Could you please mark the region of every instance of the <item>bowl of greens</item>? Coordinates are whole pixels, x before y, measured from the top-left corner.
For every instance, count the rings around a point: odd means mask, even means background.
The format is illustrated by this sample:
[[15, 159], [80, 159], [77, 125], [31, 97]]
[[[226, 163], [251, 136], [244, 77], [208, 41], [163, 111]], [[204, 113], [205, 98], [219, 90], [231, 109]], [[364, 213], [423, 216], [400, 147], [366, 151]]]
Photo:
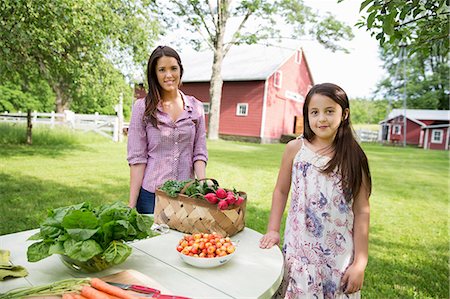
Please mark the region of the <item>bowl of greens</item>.
[[37, 262], [53, 254], [59, 254], [63, 264], [74, 270], [87, 273], [98, 272], [123, 262], [128, 258], [133, 249], [126, 242], [152, 237], [156, 234], [151, 230], [153, 219], [149, 216], [141, 214], [122, 203], [118, 202], [111, 204], [105, 204], [95, 207], [88, 203], [82, 203], [50, 210], [46, 219], [41, 223], [39, 232], [27, 239], [38, 241], [28, 246], [27, 257], [29, 262]]

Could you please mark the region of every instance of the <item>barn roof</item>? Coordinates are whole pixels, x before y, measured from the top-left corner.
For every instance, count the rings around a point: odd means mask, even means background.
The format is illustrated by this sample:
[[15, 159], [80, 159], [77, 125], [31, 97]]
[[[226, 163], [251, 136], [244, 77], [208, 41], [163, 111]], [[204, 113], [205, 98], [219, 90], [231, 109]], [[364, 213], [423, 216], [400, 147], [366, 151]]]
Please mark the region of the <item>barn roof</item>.
[[[225, 57], [222, 66], [222, 77], [224, 81], [242, 81], [265, 80], [279, 68], [290, 56], [294, 55], [296, 50], [292, 49], [283, 48], [259, 45], [241, 45], [237, 46], [232, 46], [230, 50]], [[182, 82], [209, 82], [212, 74], [212, 66], [213, 58], [212, 51], [207, 51], [197, 52], [193, 51], [180, 53], [181, 59], [183, 64], [184, 72]]]
[[[448, 110], [432, 110], [412, 109], [406, 109], [406, 117], [410, 119], [421, 120], [450, 120], [450, 111]], [[389, 120], [401, 115], [404, 115], [404, 109], [393, 109], [389, 114], [386, 120], [385, 121]]]

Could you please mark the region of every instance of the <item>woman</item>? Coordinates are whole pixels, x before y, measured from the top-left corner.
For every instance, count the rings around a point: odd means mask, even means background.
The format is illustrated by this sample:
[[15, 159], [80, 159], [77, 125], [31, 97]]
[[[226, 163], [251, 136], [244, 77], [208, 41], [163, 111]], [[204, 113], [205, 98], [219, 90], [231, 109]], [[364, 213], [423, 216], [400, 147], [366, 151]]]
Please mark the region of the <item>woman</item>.
[[139, 213], [153, 214], [155, 205], [155, 189], [161, 185], [167, 180], [186, 180], [196, 177], [200, 179], [204, 178], [207, 159], [205, 120], [203, 106], [201, 102], [194, 97], [183, 94], [179, 89], [183, 72], [182, 64], [178, 53], [173, 49], [167, 46], [158, 46], [151, 54], [148, 63], [147, 76], [149, 91], [145, 98], [137, 100], [134, 104], [128, 132], [128, 160], [130, 167], [130, 190], [129, 207], [136, 208]]

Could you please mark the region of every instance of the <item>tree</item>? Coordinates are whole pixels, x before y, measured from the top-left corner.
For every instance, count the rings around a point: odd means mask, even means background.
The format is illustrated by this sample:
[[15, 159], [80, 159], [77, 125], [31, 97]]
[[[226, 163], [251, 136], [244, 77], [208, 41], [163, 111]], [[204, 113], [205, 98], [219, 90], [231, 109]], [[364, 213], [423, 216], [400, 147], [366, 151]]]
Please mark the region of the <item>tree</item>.
[[[111, 90], [111, 84], [117, 84], [118, 71], [112, 68], [112, 57], [132, 56], [135, 63], [142, 64], [147, 57], [151, 40], [154, 36], [157, 28], [155, 20], [151, 18], [151, 0], [80, 0], [76, 1], [66, 0], [55, 1], [33, 0], [3, 0], [0, 5], [0, 76], [13, 80], [18, 73], [20, 80], [17, 85], [26, 86], [35, 74], [46, 81], [55, 94], [56, 111], [61, 112], [69, 107], [72, 101], [79, 100], [88, 87], [103, 85], [104, 90]], [[125, 81], [122, 75], [121, 82]]]
[[3, 81], [0, 87], [0, 112], [6, 112], [26, 111], [29, 109], [39, 111], [49, 111], [53, 110], [54, 95], [53, 93], [45, 81], [35, 76], [34, 81], [30, 81], [26, 87], [23, 87], [13, 82], [17, 82], [21, 80], [7, 81]]
[[410, 53], [421, 52], [425, 56], [437, 50], [443, 53], [448, 52], [449, 40], [449, 22], [450, 14], [447, 0], [366, 0], [361, 3], [360, 12], [366, 11], [367, 17], [363, 16], [362, 20], [358, 22], [359, 26], [367, 28], [379, 41], [381, 46], [388, 45], [397, 49], [401, 45], [407, 45]]
[[[213, 53], [212, 74], [210, 84], [210, 109], [208, 133], [208, 138], [213, 140], [219, 138], [219, 124], [221, 97], [223, 82], [221, 75], [222, 61], [233, 45], [250, 44], [276, 37], [283, 37], [276, 24], [283, 22], [294, 28], [293, 35], [296, 39], [307, 36], [317, 39], [320, 43], [334, 51], [344, 49], [336, 42], [354, 38], [350, 28], [335, 20], [331, 15], [321, 18], [299, 0], [278, 0], [274, 1], [264, 0], [245, 0], [241, 1], [221, 0], [214, 1], [184, 0], [175, 0], [161, 3], [159, 9], [166, 24], [176, 23], [176, 25], [185, 24], [188, 29], [197, 34], [190, 37], [190, 40], [198, 49], [203, 42]], [[226, 30], [230, 30], [230, 19], [237, 19], [239, 22], [227, 41]], [[174, 16], [170, 16], [170, 12], [174, 12]]]
[[450, 92], [448, 80], [449, 68], [446, 57], [436, 54], [423, 57], [422, 51], [411, 54], [408, 58], [401, 59], [392, 49], [383, 49], [380, 54], [384, 63], [384, 68], [387, 72], [388, 76], [378, 83], [377, 93], [388, 99], [395, 100], [402, 99], [406, 94], [406, 106], [410, 108], [419, 109], [430, 109], [449, 110], [449, 103], [448, 96]]
[[407, 106], [411, 108], [442, 109], [449, 109], [448, 97], [449, 93], [448, 74], [449, 19], [450, 15], [447, 0], [390, 0], [386, 1], [374, 0], [367, 0], [362, 2], [360, 12], [366, 10], [366, 14], [358, 24], [362, 27], [366, 27], [379, 42], [382, 47], [381, 55], [385, 68], [390, 76], [379, 83], [378, 90], [387, 98], [401, 99], [405, 92], [407, 100]]
[[401, 102], [396, 101], [389, 103], [388, 100], [380, 100], [358, 99], [350, 99], [351, 115], [351, 120], [353, 124], [377, 124], [381, 121], [386, 118], [389, 104], [397, 108], [401, 107]]

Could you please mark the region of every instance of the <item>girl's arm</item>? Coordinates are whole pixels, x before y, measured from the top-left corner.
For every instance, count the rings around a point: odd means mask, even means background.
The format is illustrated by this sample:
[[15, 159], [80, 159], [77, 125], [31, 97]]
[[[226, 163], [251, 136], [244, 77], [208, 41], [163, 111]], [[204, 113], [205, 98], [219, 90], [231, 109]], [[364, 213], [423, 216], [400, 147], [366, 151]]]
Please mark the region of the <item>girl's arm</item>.
[[143, 179], [146, 166], [146, 164], [133, 164], [135, 165], [130, 165], [130, 188], [129, 207], [134, 208], [136, 207], [136, 205]]
[[276, 244], [279, 244], [280, 240], [280, 227], [282, 218], [290, 190], [293, 160], [301, 145], [301, 140], [293, 140], [287, 144], [282, 160], [278, 175], [278, 178], [272, 196], [272, 204], [268, 227], [267, 232], [260, 241], [260, 248], [270, 248]]
[[353, 205], [354, 221], [353, 239], [354, 245], [354, 260], [353, 262], [346, 271], [341, 281], [342, 286], [346, 285], [344, 292], [348, 294], [356, 292], [362, 288], [364, 279], [364, 273], [368, 260], [368, 245], [369, 223], [370, 214], [369, 199], [369, 194], [367, 186], [367, 180], [365, 177], [358, 196], [354, 201]]
[[206, 162], [201, 160], [198, 160], [194, 162], [194, 171], [197, 179], [202, 179], [206, 177]]

